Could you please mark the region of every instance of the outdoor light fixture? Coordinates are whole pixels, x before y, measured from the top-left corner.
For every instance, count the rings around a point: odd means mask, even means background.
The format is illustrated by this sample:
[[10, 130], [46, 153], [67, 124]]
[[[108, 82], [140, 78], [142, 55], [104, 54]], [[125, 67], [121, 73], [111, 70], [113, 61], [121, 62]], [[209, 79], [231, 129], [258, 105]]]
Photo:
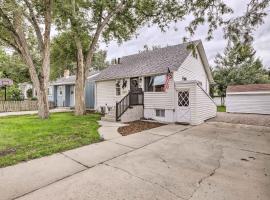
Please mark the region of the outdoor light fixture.
[[5, 92], [5, 102], [7, 99], [6, 92], [7, 86], [12, 86], [13, 84], [13, 80], [6, 78], [2, 78], [4, 79], [0, 79], [0, 88], [4, 88]]

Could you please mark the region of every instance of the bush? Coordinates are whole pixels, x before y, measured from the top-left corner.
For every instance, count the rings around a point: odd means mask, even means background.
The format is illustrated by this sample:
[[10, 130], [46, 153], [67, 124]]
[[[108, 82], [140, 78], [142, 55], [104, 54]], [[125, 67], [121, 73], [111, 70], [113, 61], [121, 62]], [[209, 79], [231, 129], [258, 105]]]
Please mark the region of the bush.
[[19, 101], [24, 100], [24, 97], [19, 88], [15, 85], [12, 86], [8, 87], [7, 88], [7, 98], [8, 100]]
[[36, 99], [37, 101], [37, 97], [32, 97], [31, 100], [35, 101]]

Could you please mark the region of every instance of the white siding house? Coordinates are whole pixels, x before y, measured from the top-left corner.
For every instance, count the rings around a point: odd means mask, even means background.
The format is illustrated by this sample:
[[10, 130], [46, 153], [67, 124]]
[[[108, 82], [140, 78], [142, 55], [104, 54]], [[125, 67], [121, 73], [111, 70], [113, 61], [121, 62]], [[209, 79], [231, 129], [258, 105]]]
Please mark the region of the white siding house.
[[[213, 80], [204, 50], [201, 41], [194, 41], [196, 51], [192, 51], [187, 48], [188, 43], [167, 47], [128, 56], [118, 59], [118, 63], [110, 66], [99, 74], [96, 80], [96, 109], [107, 113], [104, 119], [128, 121], [127, 116], [135, 115], [137, 120], [141, 118], [151, 119], [163, 122], [176, 122], [192, 124], [199, 124], [216, 115], [216, 106], [209, 94], [209, 85]], [[140, 108], [133, 109], [135, 106], [143, 106]], [[143, 110], [141, 117], [139, 114], [142, 108]], [[138, 102], [135, 105], [132, 101]], [[132, 120], [136, 120], [133, 116]]]
[[248, 85], [242, 85], [230, 86], [227, 88], [226, 97], [226, 108], [227, 112], [234, 113], [247, 113], [266, 114], [270, 114], [270, 84], [252, 84]]

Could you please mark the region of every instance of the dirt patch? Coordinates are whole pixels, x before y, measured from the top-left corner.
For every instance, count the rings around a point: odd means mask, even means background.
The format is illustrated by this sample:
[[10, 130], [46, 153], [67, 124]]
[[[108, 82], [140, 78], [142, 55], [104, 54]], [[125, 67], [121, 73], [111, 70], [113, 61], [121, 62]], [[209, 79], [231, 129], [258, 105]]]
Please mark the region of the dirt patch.
[[118, 128], [118, 132], [123, 136], [129, 135], [135, 133], [150, 129], [162, 126], [167, 124], [165, 124], [156, 122], [140, 121], [133, 121], [135, 122], [126, 123], [130, 125], [122, 127], [120, 127]]
[[0, 157], [2, 157], [7, 155], [16, 153], [16, 149], [14, 148], [10, 148], [8, 149], [0, 150]]

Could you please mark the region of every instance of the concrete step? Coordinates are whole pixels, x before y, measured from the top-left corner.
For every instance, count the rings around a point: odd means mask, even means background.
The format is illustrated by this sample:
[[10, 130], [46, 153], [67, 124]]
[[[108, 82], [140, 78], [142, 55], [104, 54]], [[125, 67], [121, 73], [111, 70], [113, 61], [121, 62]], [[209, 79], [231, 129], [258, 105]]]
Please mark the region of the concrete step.
[[104, 116], [113, 117], [115, 118], [116, 115], [114, 114], [107, 114]]
[[104, 116], [106, 117], [102, 117], [101, 119], [102, 121], [115, 122], [116, 120], [116, 118], [114, 117]]

